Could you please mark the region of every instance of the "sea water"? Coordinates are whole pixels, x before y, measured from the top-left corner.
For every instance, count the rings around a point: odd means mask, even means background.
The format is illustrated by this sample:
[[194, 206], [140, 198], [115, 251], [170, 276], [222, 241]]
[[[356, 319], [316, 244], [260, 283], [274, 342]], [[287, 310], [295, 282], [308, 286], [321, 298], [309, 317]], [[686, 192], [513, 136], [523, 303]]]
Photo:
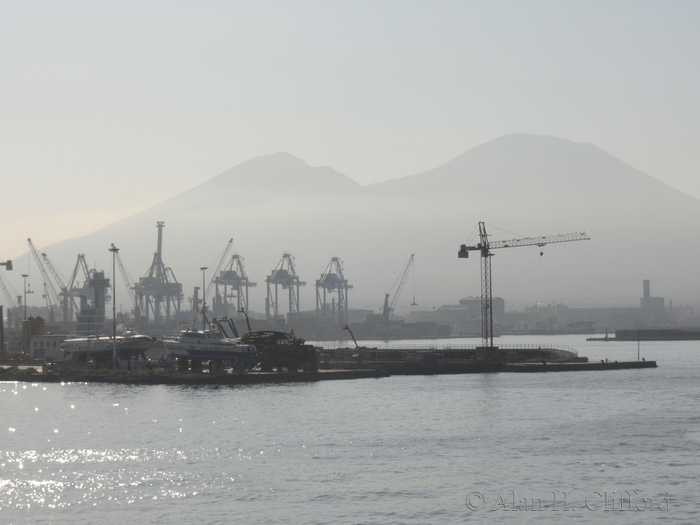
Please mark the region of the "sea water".
[[700, 523], [700, 380], [700, 342], [641, 342], [586, 342], [583, 336], [502, 338], [497, 342], [571, 345], [592, 359], [636, 360], [638, 349], [642, 358], [657, 361], [660, 368], [595, 372], [418, 376], [296, 384], [229, 387], [142, 386], [0, 382], [0, 523], [189, 523], [304, 524], [589, 523]]

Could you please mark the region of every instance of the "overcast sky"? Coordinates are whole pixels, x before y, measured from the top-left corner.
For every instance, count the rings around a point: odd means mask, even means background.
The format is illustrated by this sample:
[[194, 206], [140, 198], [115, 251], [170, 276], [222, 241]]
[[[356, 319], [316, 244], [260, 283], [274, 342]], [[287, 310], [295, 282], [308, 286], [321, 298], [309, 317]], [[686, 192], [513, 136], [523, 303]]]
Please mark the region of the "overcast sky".
[[427, 171], [482, 143], [512, 132], [546, 134], [596, 145], [633, 166], [693, 196], [700, 197], [700, 67], [700, 2], [690, 1], [399, 1], [112, 1], [4, 1], [0, 3], [0, 217], [0, 261], [25, 253], [27, 236], [39, 247], [87, 233], [192, 187], [252, 157], [284, 150], [314, 165], [330, 166], [363, 184]]

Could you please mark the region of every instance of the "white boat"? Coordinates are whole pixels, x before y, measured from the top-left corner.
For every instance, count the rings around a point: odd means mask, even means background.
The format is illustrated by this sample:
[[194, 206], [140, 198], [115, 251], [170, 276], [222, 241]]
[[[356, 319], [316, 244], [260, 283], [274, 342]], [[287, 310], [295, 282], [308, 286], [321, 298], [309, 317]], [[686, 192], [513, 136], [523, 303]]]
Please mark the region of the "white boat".
[[255, 346], [241, 343], [239, 338], [231, 338], [223, 337], [219, 333], [209, 330], [184, 330], [174, 337], [163, 337], [163, 344], [173, 357], [185, 357], [191, 359], [200, 359], [204, 360], [215, 359], [229, 359], [239, 357], [252, 357], [256, 355], [257, 351]]
[[64, 340], [60, 345], [64, 353], [64, 359], [76, 359], [80, 356], [88, 356], [91, 358], [99, 358], [112, 357], [115, 341], [116, 343], [117, 357], [122, 360], [125, 360], [141, 356], [152, 346], [156, 339], [153, 337], [132, 332], [127, 332], [123, 335], [114, 337], [108, 336], [90, 336], [73, 338]]
[[218, 328], [217, 330], [196, 330], [188, 329], [180, 331], [178, 336], [163, 337], [163, 344], [170, 353], [171, 357], [204, 361], [209, 360], [219, 360], [238, 361], [242, 359], [251, 360], [257, 355], [256, 345], [242, 343], [239, 337], [229, 335], [227, 328], [233, 328], [233, 334], [237, 334], [232, 324], [214, 320], [212, 324]]

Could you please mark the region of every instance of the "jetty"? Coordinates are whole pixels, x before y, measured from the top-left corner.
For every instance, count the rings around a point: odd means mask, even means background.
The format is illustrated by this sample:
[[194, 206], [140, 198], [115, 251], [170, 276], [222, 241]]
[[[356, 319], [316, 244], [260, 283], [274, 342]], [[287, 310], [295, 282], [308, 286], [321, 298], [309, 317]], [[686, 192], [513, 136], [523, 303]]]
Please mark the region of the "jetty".
[[41, 372], [34, 369], [5, 368], [0, 370], [0, 381], [40, 383], [99, 383], [137, 385], [225, 385], [229, 386], [267, 384], [302, 383], [336, 380], [379, 378], [395, 376], [501, 373], [540, 373], [597, 371], [656, 368], [656, 361], [596, 361], [598, 362], [546, 363], [486, 364], [479, 363], [467, 364], [433, 365], [412, 364], [372, 369], [367, 368], [322, 370], [314, 372], [258, 372], [236, 373], [187, 373], [158, 370], [154, 371], [133, 371], [129, 372], [104, 370], [99, 372], [95, 371], [65, 369], [58, 371]]

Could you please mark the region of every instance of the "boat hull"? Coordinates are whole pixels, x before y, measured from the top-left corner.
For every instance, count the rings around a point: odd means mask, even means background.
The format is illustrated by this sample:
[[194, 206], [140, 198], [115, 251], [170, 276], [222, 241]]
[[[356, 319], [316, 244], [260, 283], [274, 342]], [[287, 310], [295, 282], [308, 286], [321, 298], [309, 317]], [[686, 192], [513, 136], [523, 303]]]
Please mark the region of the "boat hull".
[[[77, 358], [80, 356], [88, 356], [92, 358], [97, 358], [112, 357], [114, 352], [114, 346], [115, 340], [110, 337], [98, 337], [94, 338], [81, 338], [67, 339], [60, 344], [66, 359]], [[154, 343], [156, 339], [152, 337], [144, 335], [125, 336], [116, 336], [116, 353], [118, 358], [123, 360], [142, 356]]]

